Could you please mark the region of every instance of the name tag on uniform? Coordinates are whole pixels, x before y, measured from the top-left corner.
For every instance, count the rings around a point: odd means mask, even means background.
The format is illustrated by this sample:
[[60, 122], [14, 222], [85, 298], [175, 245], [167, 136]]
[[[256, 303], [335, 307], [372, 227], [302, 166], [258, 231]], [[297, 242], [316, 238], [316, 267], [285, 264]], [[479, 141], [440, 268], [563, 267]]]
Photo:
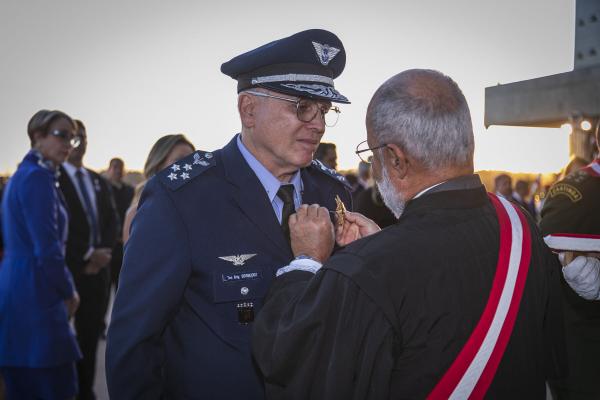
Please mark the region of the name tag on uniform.
[[247, 271], [249, 272], [237, 273], [222, 273], [221, 276], [223, 282], [238, 282], [252, 280], [260, 279], [262, 274], [258, 271]]

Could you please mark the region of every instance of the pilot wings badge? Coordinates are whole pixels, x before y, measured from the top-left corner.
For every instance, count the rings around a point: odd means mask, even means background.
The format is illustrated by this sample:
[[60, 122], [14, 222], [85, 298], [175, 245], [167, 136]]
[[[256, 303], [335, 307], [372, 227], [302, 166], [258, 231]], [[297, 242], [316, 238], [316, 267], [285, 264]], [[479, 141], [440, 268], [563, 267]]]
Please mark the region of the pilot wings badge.
[[333, 47], [331, 47], [327, 44], [321, 44], [317, 42], [312, 42], [320, 62], [322, 65], [327, 66], [330, 61], [340, 52], [340, 49]]
[[223, 256], [218, 258], [223, 260], [225, 261], [232, 262], [234, 266], [240, 266], [244, 265], [246, 261], [253, 257], [257, 255], [258, 254], [243, 254], [241, 255]]

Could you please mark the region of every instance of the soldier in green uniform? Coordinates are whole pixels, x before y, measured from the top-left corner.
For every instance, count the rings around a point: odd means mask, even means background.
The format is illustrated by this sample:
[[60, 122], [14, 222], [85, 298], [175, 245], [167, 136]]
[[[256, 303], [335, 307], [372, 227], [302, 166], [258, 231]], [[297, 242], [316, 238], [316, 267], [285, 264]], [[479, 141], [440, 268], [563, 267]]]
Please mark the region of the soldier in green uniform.
[[[600, 262], [597, 258], [600, 254], [600, 157], [587, 166], [565, 177], [551, 188], [541, 214], [541, 230], [549, 247], [560, 253], [564, 267], [563, 294], [569, 373], [567, 379], [551, 382], [552, 389], [559, 399], [600, 399], [600, 301], [589, 300], [600, 300]], [[566, 259], [565, 255], [578, 256], [573, 260]], [[600, 135], [597, 127], [596, 132], [597, 144]]]

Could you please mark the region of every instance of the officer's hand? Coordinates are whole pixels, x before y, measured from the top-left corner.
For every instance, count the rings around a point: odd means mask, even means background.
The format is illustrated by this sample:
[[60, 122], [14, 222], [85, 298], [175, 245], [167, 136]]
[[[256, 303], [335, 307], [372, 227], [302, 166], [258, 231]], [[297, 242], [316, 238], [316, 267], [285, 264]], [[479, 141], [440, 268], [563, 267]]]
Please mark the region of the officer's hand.
[[346, 246], [354, 241], [378, 232], [382, 229], [376, 224], [376, 223], [359, 213], [355, 213], [346, 211], [344, 218], [344, 222], [342, 226], [337, 226], [336, 233], [336, 241], [339, 246]]
[[112, 256], [112, 249], [108, 248], [96, 248], [92, 253], [89, 261], [94, 264], [102, 268], [106, 266], [110, 263]]
[[334, 241], [334, 230], [327, 209], [316, 204], [310, 205], [303, 204], [296, 212], [290, 216], [289, 222], [291, 245], [294, 256], [302, 254], [309, 256], [323, 264], [329, 257], [333, 249]]
[[65, 305], [66, 306], [69, 318], [73, 316], [77, 310], [79, 306], [80, 302], [80, 299], [77, 291], [73, 291], [73, 295], [71, 298], [64, 301]]

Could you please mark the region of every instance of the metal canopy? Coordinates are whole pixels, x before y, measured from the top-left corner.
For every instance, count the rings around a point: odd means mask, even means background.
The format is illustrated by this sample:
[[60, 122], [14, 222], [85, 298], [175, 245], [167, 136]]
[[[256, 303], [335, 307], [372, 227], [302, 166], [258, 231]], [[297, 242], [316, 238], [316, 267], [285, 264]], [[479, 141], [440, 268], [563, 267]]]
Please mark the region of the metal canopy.
[[569, 72], [539, 78], [485, 88], [485, 114], [484, 123], [486, 127], [493, 125], [531, 126], [544, 127], [559, 127], [574, 115], [585, 117], [598, 117], [600, 113], [600, 65], [578, 69]]

